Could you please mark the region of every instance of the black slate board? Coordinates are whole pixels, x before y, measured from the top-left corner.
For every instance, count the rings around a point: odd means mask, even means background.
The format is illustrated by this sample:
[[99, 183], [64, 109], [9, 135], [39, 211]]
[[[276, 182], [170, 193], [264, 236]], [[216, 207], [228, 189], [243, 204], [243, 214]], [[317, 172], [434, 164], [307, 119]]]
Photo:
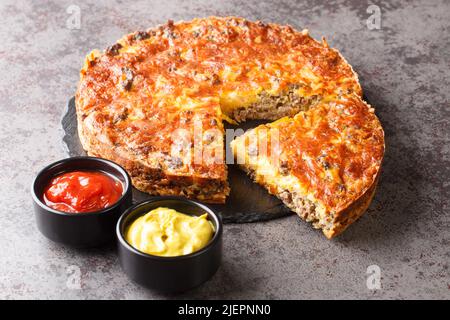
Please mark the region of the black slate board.
[[[272, 196], [263, 188], [256, 184], [241, 170], [235, 165], [228, 165], [228, 178], [231, 188], [231, 192], [225, 204], [215, 205], [210, 205], [215, 211], [221, 215], [224, 223], [243, 223], [269, 220], [286, 216], [291, 214], [291, 211], [284, 206], [276, 197]], [[87, 155], [82, 147], [78, 137], [76, 115], [74, 99], [73, 96], [69, 101], [62, 119], [62, 125], [64, 132], [63, 141], [67, 148], [67, 151], [70, 156], [76, 156]], [[138, 190], [133, 187], [133, 201], [136, 202], [151, 198], [151, 196]], [[244, 130], [253, 127], [263, 122], [254, 121], [250, 121], [238, 126]], [[238, 128], [235, 126], [228, 126], [231, 128]]]

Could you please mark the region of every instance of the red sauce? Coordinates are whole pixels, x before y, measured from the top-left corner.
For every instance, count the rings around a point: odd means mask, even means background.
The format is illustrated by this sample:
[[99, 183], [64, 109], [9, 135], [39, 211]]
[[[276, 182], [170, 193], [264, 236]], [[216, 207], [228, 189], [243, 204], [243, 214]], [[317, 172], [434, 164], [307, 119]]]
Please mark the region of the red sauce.
[[120, 181], [102, 172], [86, 171], [75, 171], [59, 175], [52, 179], [44, 193], [44, 200], [46, 205], [57, 210], [70, 213], [79, 213], [97, 211], [111, 206], [119, 200], [123, 193], [123, 188]]

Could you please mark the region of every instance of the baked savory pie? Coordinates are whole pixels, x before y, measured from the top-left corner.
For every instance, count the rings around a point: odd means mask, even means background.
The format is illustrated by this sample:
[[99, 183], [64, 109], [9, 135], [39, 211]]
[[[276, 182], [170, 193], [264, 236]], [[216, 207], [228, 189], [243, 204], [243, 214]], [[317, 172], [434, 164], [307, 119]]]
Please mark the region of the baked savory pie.
[[[119, 163], [128, 171], [137, 189], [156, 195], [180, 195], [208, 202], [223, 203], [229, 191], [225, 161], [223, 120], [234, 123], [252, 119], [274, 120], [306, 111], [305, 116], [319, 106], [342, 105], [342, 117], [355, 108], [367, 108], [365, 112], [373, 116], [373, 112], [359, 98], [361, 91], [357, 76], [338, 51], [329, 47], [325, 40], [319, 42], [310, 37], [307, 30], [299, 32], [288, 26], [249, 21], [234, 17], [221, 18], [212, 17], [177, 23], [171, 21], [159, 27], [127, 35], [102, 52], [94, 50], [87, 56], [76, 95], [76, 102], [79, 136], [83, 146], [89, 154], [110, 159]], [[381, 161], [383, 142], [381, 134], [378, 149], [373, 149], [373, 163], [363, 161], [358, 168], [368, 177]], [[347, 198], [354, 202], [365, 190], [365, 183], [358, 183]], [[293, 128], [299, 129], [301, 125], [295, 118], [280, 120], [297, 124]], [[379, 124], [368, 134], [383, 133]], [[342, 99], [355, 95], [351, 103], [342, 103]], [[327, 133], [314, 130], [320, 137]], [[349, 136], [341, 139], [352, 141]], [[345, 152], [336, 156], [348, 156]], [[338, 196], [347, 197], [345, 192]], [[199, 155], [202, 161], [195, 161]]]
[[366, 210], [374, 194], [379, 171], [384, 151], [384, 134], [379, 121], [375, 115], [373, 109], [355, 95], [340, 98], [329, 102], [321, 102], [307, 111], [303, 111], [292, 117], [285, 117], [269, 124], [259, 126], [246, 132], [232, 142], [232, 149], [240, 165], [259, 183], [267, 188], [270, 193], [279, 197], [285, 204], [305, 220], [313, 223], [314, 227], [322, 229], [326, 237], [330, 238], [340, 233]]

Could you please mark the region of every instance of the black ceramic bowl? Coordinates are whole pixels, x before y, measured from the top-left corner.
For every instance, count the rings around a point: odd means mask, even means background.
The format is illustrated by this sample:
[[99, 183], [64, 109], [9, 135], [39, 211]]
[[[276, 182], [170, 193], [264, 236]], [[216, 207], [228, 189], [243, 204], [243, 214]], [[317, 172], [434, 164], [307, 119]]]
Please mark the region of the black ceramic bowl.
[[[31, 191], [34, 204], [35, 216], [38, 228], [43, 235], [56, 242], [76, 247], [92, 247], [102, 245], [115, 240], [115, 227], [118, 220], [121, 215], [132, 203], [132, 188], [130, 178], [125, 170], [120, 166], [110, 161], [104, 159], [91, 157], [74, 157], [58, 161], [46, 167], [38, 173], [32, 185]], [[121, 181], [123, 186], [123, 195], [114, 205], [99, 211], [84, 213], [67, 213], [50, 208], [44, 203], [43, 198], [44, 191], [53, 177], [62, 173], [79, 170], [96, 171], [102, 171], [115, 177]]]
[[[220, 264], [222, 251], [222, 221], [209, 207], [194, 201], [176, 197], [155, 197], [150, 200], [139, 203], [128, 209], [121, 217], [118, 222], [116, 231], [118, 239], [118, 246], [119, 260], [123, 270], [133, 281], [148, 288], [167, 293], [182, 292], [198, 286], [213, 276]], [[129, 224], [139, 217], [158, 207], [167, 207], [183, 213], [198, 216], [208, 213], [208, 218], [214, 226], [215, 232], [208, 245], [198, 251], [185, 255], [173, 257], [166, 257], [151, 255], [140, 251], [131, 246], [124, 238], [125, 231]]]

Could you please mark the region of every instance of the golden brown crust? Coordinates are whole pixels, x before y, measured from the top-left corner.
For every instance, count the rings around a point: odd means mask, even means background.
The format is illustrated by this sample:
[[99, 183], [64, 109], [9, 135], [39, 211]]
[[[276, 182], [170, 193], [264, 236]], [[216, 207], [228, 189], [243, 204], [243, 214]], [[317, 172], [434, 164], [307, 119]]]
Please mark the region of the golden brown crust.
[[338, 220], [334, 222], [330, 229], [324, 229], [323, 232], [328, 239], [330, 239], [342, 233], [349, 226], [354, 222], [361, 217], [368, 208], [375, 194], [376, 189], [378, 182], [378, 175], [377, 177], [370, 187], [358, 198], [352, 203], [344, 210], [340, 212]]
[[[351, 67], [336, 50], [329, 48], [325, 41], [319, 42], [310, 37], [306, 31], [298, 32], [288, 26], [251, 22], [241, 18], [232, 17], [224, 18], [211, 17], [187, 22], [174, 23], [170, 21], [166, 24], [146, 31], [129, 34], [103, 52], [94, 51], [87, 56], [76, 95], [76, 102], [80, 137], [86, 150], [93, 154], [118, 161], [130, 171], [139, 168], [136, 174], [131, 173], [135, 186], [144, 191], [157, 194], [188, 193], [187, 196], [213, 202], [223, 202], [229, 191], [227, 183], [227, 170], [224, 162], [193, 163], [192, 159], [174, 157], [171, 148], [175, 142], [171, 134], [177, 129], [185, 129], [192, 133], [192, 121], [197, 116], [204, 130], [215, 129], [223, 134], [222, 118], [226, 115], [231, 116], [236, 108], [248, 106], [258, 102], [260, 94], [281, 95], [292, 85], [296, 85], [296, 94], [302, 97], [313, 97], [318, 101], [353, 93], [361, 96], [361, 88]], [[204, 151], [211, 148], [224, 146], [219, 136], [213, 145], [199, 147]], [[196, 196], [189, 185], [204, 186]], [[213, 184], [216, 191], [205, 191], [205, 185]], [[191, 136], [191, 147], [197, 145]]]
[[84, 125], [90, 123], [79, 121], [78, 132], [83, 148], [88, 151], [88, 155], [110, 159], [123, 166], [130, 175], [134, 187], [141, 191], [154, 195], [171, 195], [188, 197], [211, 203], [223, 203], [229, 191], [227, 180], [211, 178], [207, 177], [173, 174], [155, 166], [149, 165], [147, 161], [138, 159], [125, 148], [116, 147], [104, 141], [104, 138], [92, 134], [92, 129]]
[[338, 212], [347, 207], [351, 203], [363, 192], [370, 187], [378, 173], [384, 153], [384, 132], [378, 119], [371, 108], [358, 97], [354, 96], [340, 99], [327, 103], [320, 104], [306, 112], [301, 112], [290, 121], [269, 124], [270, 128], [278, 128], [280, 137], [280, 149], [284, 151], [281, 156], [283, 162], [288, 166], [291, 173], [296, 176], [300, 183], [313, 193], [314, 198], [320, 200], [326, 209]]
[[232, 144], [233, 152], [246, 171], [252, 173], [256, 181], [266, 187], [270, 193], [276, 195], [303, 218], [314, 223], [316, 227], [321, 228], [326, 236], [330, 238], [340, 233], [367, 209], [374, 192], [384, 153], [384, 132], [372, 108], [357, 96], [353, 95], [328, 102], [322, 102], [305, 112], [301, 112], [292, 118], [284, 118], [269, 124], [260, 126], [237, 138]]

